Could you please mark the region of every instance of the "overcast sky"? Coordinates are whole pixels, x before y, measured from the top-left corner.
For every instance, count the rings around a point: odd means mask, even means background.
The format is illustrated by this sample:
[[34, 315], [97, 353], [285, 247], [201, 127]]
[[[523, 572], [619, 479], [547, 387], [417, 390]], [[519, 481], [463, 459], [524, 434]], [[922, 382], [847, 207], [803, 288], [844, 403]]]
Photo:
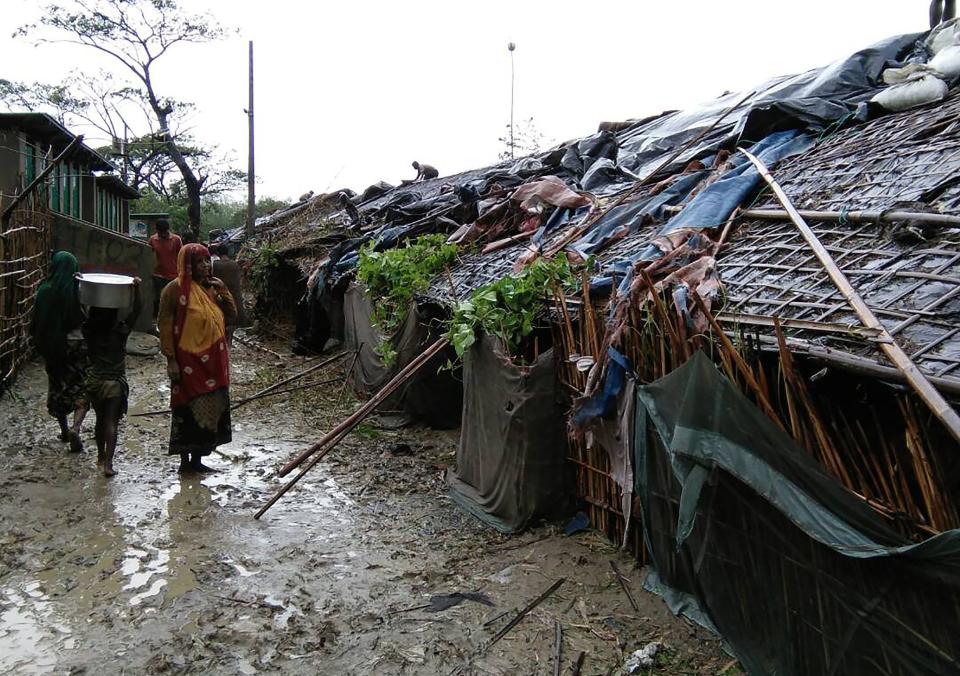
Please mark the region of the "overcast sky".
[[[360, 190], [378, 179], [396, 183], [415, 174], [409, 163], [415, 159], [435, 165], [443, 175], [495, 163], [510, 109], [510, 60], [506, 43], [515, 42], [515, 121], [533, 118], [537, 129], [552, 143], [592, 133], [600, 121], [643, 116], [708, 100], [728, 90], [746, 89], [771, 76], [802, 71], [825, 64], [891, 35], [924, 30], [927, 26], [927, 0], [807, 0], [801, 3], [778, 3], [767, 0], [610, 1], [489, 1], [481, 3], [361, 0], [309, 3], [292, 0], [181, 0], [189, 11], [207, 11], [235, 32], [229, 39], [203, 46], [183, 46], [157, 62], [156, 87], [161, 94], [197, 103], [194, 130], [198, 137], [235, 151], [238, 166], [247, 167], [247, 40], [255, 41], [256, 117], [258, 195], [285, 198], [342, 187]], [[57, 82], [72, 69], [115, 68], [109, 58], [92, 50], [66, 45], [33, 45], [27, 38], [7, 39], [19, 25], [38, 19], [39, 0], [4, 0], [0, 20], [0, 78]]]

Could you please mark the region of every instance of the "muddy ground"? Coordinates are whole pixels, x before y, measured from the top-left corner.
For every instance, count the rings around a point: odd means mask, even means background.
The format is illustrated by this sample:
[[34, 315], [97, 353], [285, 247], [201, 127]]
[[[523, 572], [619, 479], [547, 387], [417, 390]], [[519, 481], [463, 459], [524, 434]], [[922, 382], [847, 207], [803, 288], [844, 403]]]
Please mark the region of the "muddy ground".
[[[582, 652], [584, 675], [617, 674], [629, 653], [657, 640], [665, 646], [654, 667], [640, 673], [705, 674], [740, 672], [713, 636], [672, 616], [659, 598], [642, 592], [643, 571], [594, 531], [563, 537], [561, 524], [542, 524], [518, 536], [502, 536], [454, 506], [445, 493], [444, 469], [454, 462], [457, 433], [365, 423], [258, 522], [252, 515], [280, 484], [273, 473], [288, 456], [318, 438], [358, 404], [337, 382], [257, 401], [234, 412], [234, 441], [210, 458], [218, 473], [201, 478], [178, 478], [175, 458], [165, 455], [168, 416], [129, 417], [122, 428], [116, 478], [106, 479], [96, 471], [92, 413], [84, 427], [85, 453], [73, 455], [56, 438], [56, 423], [44, 413], [45, 379], [41, 365], [29, 364], [0, 404], [0, 673], [109, 673], [554, 674], [556, 623], [562, 628], [561, 673], [570, 674]], [[233, 354], [234, 401], [302, 368], [305, 360], [238, 345]], [[169, 394], [162, 357], [128, 357], [131, 414], [164, 408]], [[486, 644], [523, 607], [562, 577], [567, 582], [492, 647]], [[437, 613], [422, 608], [434, 595], [480, 591], [493, 605], [469, 601]], [[608, 564], [612, 559], [625, 574], [640, 611], [634, 612]], [[328, 379], [341, 375], [342, 366], [333, 366], [309, 378]], [[409, 445], [409, 455], [393, 454], [397, 444]]]

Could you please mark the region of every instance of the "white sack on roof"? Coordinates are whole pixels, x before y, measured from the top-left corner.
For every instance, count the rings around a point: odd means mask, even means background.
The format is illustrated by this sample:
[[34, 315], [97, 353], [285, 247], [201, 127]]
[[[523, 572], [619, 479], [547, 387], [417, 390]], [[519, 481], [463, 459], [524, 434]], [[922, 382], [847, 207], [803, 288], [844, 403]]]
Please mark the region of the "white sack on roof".
[[919, 106], [942, 100], [946, 97], [948, 89], [947, 84], [935, 74], [918, 72], [913, 75], [905, 82], [893, 85], [877, 93], [871, 100], [889, 111], [896, 112], [907, 110]]
[[960, 45], [952, 45], [941, 50], [926, 64], [944, 78], [950, 80], [960, 75]]
[[925, 45], [930, 54], [934, 56], [938, 54], [944, 49], [951, 46], [960, 44], [960, 20], [956, 19], [942, 23], [932, 30], [925, 41]]

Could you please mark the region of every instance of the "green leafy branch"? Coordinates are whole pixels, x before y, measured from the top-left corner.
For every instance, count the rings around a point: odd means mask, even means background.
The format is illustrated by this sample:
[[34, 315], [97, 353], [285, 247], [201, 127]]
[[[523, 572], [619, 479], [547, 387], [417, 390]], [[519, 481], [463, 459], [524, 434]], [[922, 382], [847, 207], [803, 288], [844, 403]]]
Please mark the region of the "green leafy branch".
[[459, 303], [451, 318], [448, 338], [460, 358], [475, 342], [478, 331], [500, 338], [507, 347], [511, 355], [519, 356], [523, 339], [533, 332], [536, 321], [546, 309], [556, 287], [574, 287], [575, 277], [566, 258], [562, 256], [553, 260], [539, 259], [517, 276], [510, 276], [480, 287], [466, 300]]
[[[428, 288], [432, 278], [455, 261], [457, 256], [457, 246], [446, 242], [446, 236], [441, 233], [423, 236], [403, 246], [380, 252], [374, 250], [374, 242], [369, 243], [360, 250], [356, 278], [365, 285], [369, 297], [374, 300], [374, 322], [382, 333], [389, 335], [402, 325], [406, 318], [415, 296]], [[397, 354], [388, 340], [383, 340], [376, 350], [386, 365], [391, 365], [396, 359]]]

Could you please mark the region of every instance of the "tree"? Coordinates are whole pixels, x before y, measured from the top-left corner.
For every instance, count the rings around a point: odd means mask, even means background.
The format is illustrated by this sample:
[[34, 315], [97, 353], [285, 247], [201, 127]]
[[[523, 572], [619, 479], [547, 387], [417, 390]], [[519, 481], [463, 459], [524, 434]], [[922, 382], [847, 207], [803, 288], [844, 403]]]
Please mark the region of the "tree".
[[504, 148], [499, 154], [499, 159], [503, 161], [518, 157], [523, 157], [540, 152], [545, 142], [545, 137], [535, 125], [534, 118], [531, 117], [516, 124], [511, 135], [511, 124], [507, 123], [505, 135], [497, 139]]
[[[73, 0], [67, 5], [49, 4], [44, 7], [38, 23], [21, 27], [16, 34], [23, 36], [41, 32], [40, 42], [56, 42], [80, 45], [103, 53], [122, 65], [142, 87], [143, 99], [156, 122], [158, 138], [170, 160], [180, 173], [184, 191], [188, 201], [188, 216], [190, 227], [199, 233], [203, 182], [171, 131], [171, 122], [177, 110], [177, 102], [158, 93], [153, 77], [153, 67], [170, 49], [181, 43], [202, 43], [218, 39], [223, 36], [223, 29], [208, 15], [190, 15], [181, 10], [176, 0]], [[41, 35], [44, 29], [52, 35], [49, 39]]]
[[[124, 85], [108, 72], [102, 71], [93, 75], [73, 72], [59, 84], [13, 82], [0, 79], [0, 103], [10, 109], [48, 112], [66, 127], [92, 127], [98, 135], [110, 140], [110, 145], [97, 148], [101, 155], [114, 158], [123, 166], [123, 179], [140, 193], [149, 189], [169, 202], [187, 193], [180, 171], [167, 151], [166, 137], [158, 130], [143, 89]], [[233, 167], [233, 158], [215, 146], [199, 143], [188, 130], [187, 118], [195, 107], [190, 103], [178, 101], [168, 121], [170, 137], [197, 176], [201, 198], [206, 199], [243, 187], [247, 173]]]

